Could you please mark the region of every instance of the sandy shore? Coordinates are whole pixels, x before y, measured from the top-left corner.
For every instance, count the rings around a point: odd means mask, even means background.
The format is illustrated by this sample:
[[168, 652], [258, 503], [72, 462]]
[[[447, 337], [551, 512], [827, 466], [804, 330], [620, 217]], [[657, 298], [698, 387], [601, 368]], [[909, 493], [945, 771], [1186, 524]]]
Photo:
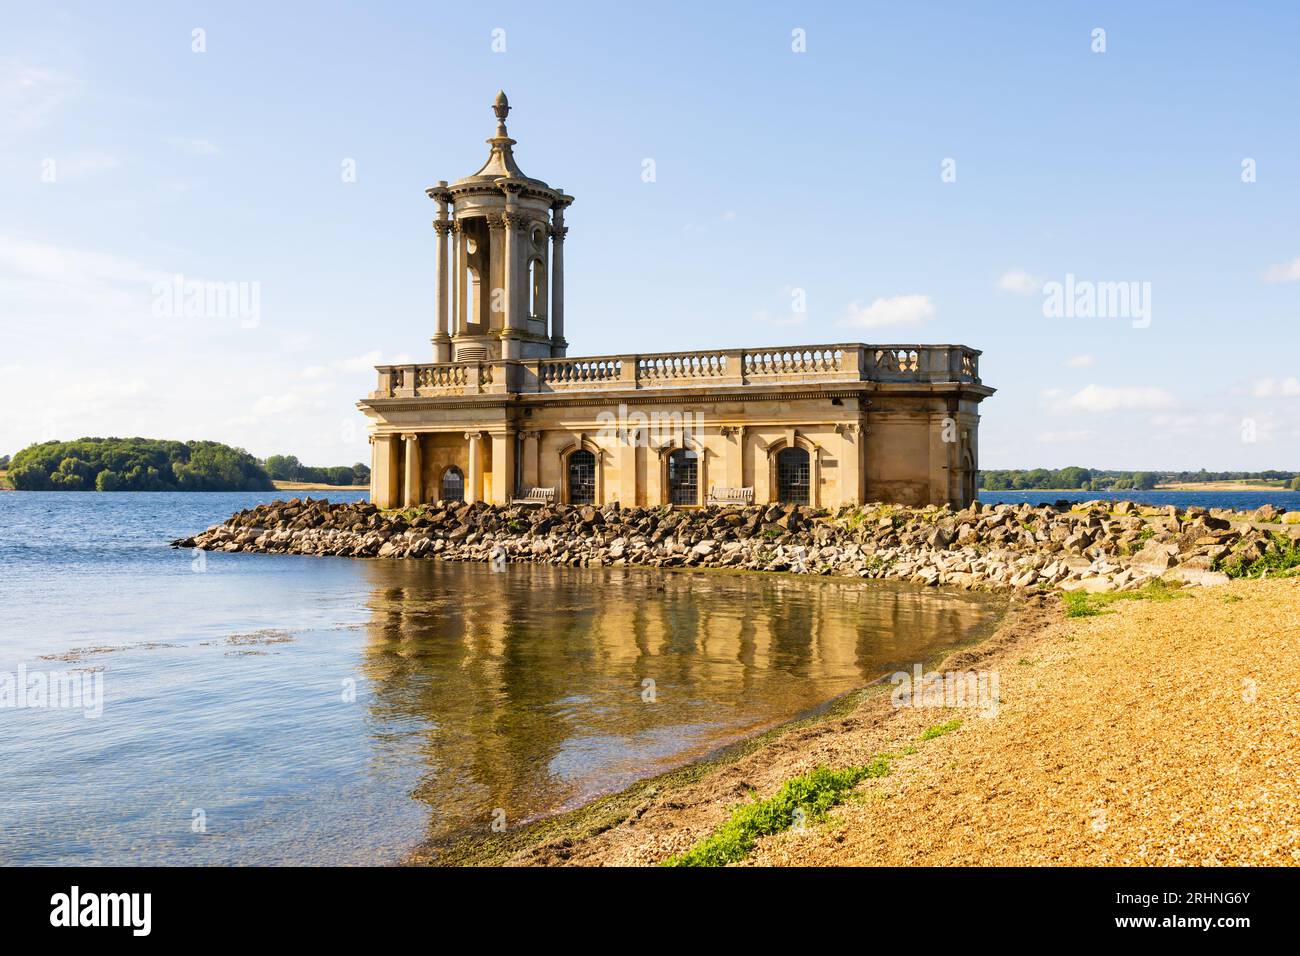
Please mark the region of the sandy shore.
[[[648, 865], [687, 850], [725, 821], [739, 802], [771, 796], [786, 781], [820, 766], [859, 767], [881, 753], [893, 754], [889, 776], [865, 781], [820, 823], [760, 839], [745, 865], [1131, 865], [1300, 864], [1300, 578], [1191, 589], [1169, 601], [1117, 601], [1096, 617], [1066, 618], [1056, 595], [1018, 601], [990, 640], [953, 656], [939, 669], [996, 671], [1001, 702], [994, 717], [959, 708], [894, 708], [886, 691], [867, 696], [847, 713], [792, 729], [717, 767], [645, 789], [622, 808], [607, 809], [596, 825], [559, 825], [546, 840], [495, 861], [528, 865]], [[924, 730], [957, 718], [961, 726], [935, 739], [921, 740]]]
[[1155, 485], [1155, 490], [1162, 491], [1201, 491], [1205, 492], [1242, 491], [1248, 492], [1263, 491], [1273, 491], [1284, 492], [1290, 490], [1285, 483], [1265, 483], [1261, 481], [1240, 480], [1234, 481], [1226, 480], [1224, 481], [1194, 482], [1174, 482]]
[[332, 485], [314, 482], [302, 482], [279, 480], [272, 480], [276, 490], [301, 491], [312, 491], [316, 490], [329, 491], [369, 491], [369, 485]]

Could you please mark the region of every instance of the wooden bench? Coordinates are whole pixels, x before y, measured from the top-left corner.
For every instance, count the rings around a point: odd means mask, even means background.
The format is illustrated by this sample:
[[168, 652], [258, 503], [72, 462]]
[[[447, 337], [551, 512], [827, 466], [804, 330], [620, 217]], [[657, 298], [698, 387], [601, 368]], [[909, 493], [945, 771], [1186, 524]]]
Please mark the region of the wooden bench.
[[555, 495], [555, 487], [527, 487], [519, 490], [519, 495], [510, 502], [514, 505], [549, 505], [554, 503]]
[[753, 504], [754, 491], [752, 487], [729, 488], [713, 486], [710, 490], [706, 500], [707, 505], [737, 506], [746, 507]]

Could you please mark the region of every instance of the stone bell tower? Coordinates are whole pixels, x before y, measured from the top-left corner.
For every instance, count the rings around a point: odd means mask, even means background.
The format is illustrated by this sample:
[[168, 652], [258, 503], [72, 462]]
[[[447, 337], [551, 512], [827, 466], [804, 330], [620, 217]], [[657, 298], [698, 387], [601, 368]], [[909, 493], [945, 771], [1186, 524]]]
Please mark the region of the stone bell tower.
[[498, 92], [493, 107], [497, 119], [496, 134], [486, 141], [491, 148], [486, 162], [477, 172], [449, 184], [445, 180], [425, 191], [439, 206], [433, 225], [437, 233], [437, 330], [433, 338], [434, 363], [565, 357], [563, 282], [564, 210], [574, 199], [541, 181], [524, 176], [512, 154], [516, 141], [507, 135], [506, 118], [510, 108], [505, 92]]

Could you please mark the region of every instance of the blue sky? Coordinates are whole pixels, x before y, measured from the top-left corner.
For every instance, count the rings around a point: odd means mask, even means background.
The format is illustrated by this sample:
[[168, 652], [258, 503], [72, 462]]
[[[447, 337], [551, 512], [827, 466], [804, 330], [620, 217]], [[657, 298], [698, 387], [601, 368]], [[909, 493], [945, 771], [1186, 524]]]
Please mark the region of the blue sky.
[[[494, 92], [507, 90], [521, 168], [575, 196], [566, 251], [566, 332], [574, 354], [829, 342], [961, 342], [983, 350], [982, 377], [1000, 391], [982, 406], [983, 467], [1300, 468], [1300, 70], [1300, 8], [1288, 3], [953, 3], [548, 4], [0, 4], [0, 453], [43, 439], [107, 433], [214, 439], [322, 465], [369, 459], [356, 401], [372, 387], [376, 361], [429, 361], [433, 322], [434, 208], [423, 189], [473, 172], [486, 156]], [[157, 315], [154, 282], [173, 275], [258, 285], [259, 320]], [[1046, 316], [1044, 289], [1070, 275], [1085, 283], [1133, 282], [1149, 290], [1149, 316]], [[804, 30], [807, 52], [794, 52], [793, 30]], [[792, 311], [793, 290], [803, 290], [807, 311]], [[203, 29], [206, 52], [192, 51], [194, 29]], [[493, 30], [504, 30], [505, 52], [493, 52]]]

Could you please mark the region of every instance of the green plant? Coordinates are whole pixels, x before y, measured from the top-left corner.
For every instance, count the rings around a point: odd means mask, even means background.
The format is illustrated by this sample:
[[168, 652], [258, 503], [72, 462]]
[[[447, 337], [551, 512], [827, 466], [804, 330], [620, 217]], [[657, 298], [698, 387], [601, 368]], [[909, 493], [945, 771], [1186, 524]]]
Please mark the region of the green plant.
[[1105, 607], [1118, 601], [1131, 600], [1142, 600], [1165, 601], [1181, 596], [1175, 587], [1162, 579], [1154, 579], [1143, 587], [1132, 591], [1123, 591], [1092, 594], [1082, 591], [1065, 592], [1062, 596], [1066, 607], [1066, 616], [1073, 618], [1099, 615], [1106, 612]]
[[1232, 578], [1246, 578], [1272, 576], [1294, 576], [1300, 573], [1300, 540], [1292, 540], [1277, 532], [1270, 532], [1267, 550], [1252, 559], [1243, 554], [1233, 555], [1216, 563], [1217, 568]]
[[786, 781], [774, 796], [737, 807], [726, 822], [689, 850], [665, 861], [664, 866], [723, 866], [744, 858], [754, 847], [758, 839], [790, 828], [801, 815], [807, 820], [820, 820], [831, 807], [843, 802], [849, 792], [863, 779], [885, 777], [889, 771], [889, 758], [881, 755], [864, 766], [838, 770], [822, 767], [802, 776]]
[[956, 718], [941, 724], [935, 725], [923, 731], [919, 739], [922, 741], [928, 741], [952, 732], [959, 728], [962, 723], [961, 719]]

